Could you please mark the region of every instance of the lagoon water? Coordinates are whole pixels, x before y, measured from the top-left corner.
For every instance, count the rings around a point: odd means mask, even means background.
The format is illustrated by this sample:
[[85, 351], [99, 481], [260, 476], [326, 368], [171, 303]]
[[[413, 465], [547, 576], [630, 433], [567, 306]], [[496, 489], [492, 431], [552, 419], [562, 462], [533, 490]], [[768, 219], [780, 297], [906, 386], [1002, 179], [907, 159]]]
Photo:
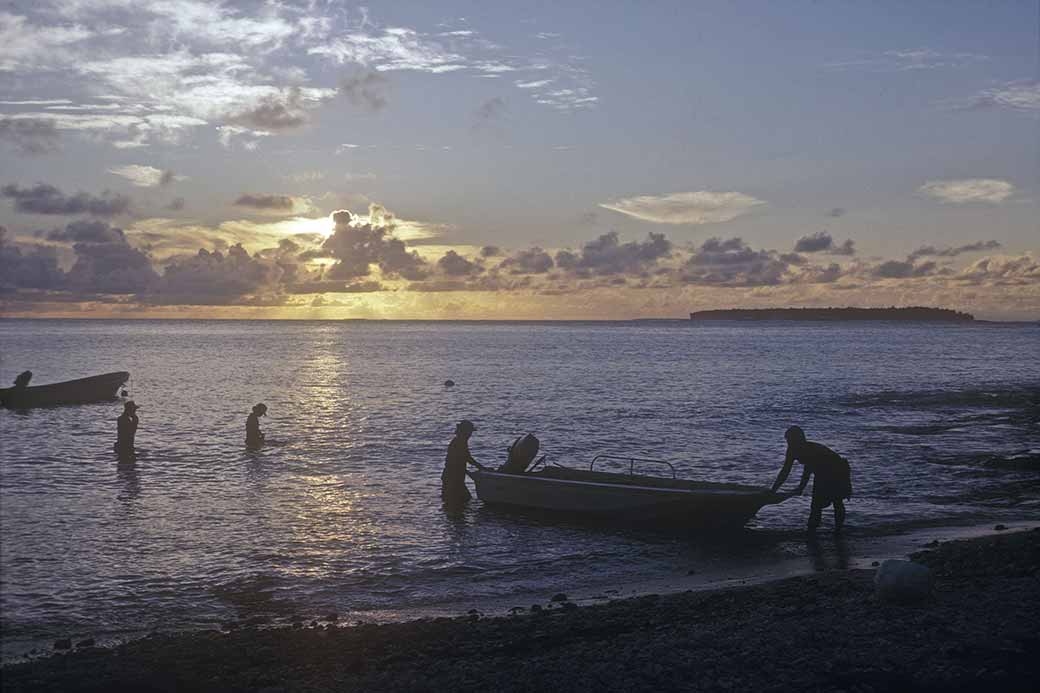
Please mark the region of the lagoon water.
[[[470, 445], [479, 462], [498, 465], [514, 436], [533, 431], [552, 462], [582, 467], [598, 452], [621, 452], [675, 460], [682, 475], [768, 485], [783, 461], [783, 429], [795, 423], [851, 460], [855, 495], [849, 503], [849, 541], [931, 527], [1040, 520], [1040, 330], [1030, 325], [783, 324], [76, 321], [2, 320], [0, 382], [31, 368], [35, 385], [121, 369], [132, 372], [131, 395], [142, 407], [136, 464], [118, 464], [111, 449], [120, 402], [0, 413], [0, 628], [5, 656], [63, 636], [109, 638], [157, 630], [216, 627], [225, 622], [286, 623], [337, 612], [342, 620], [413, 617], [486, 597], [528, 604], [552, 591], [606, 588], [710, 567], [804, 559], [809, 552], [802, 532], [809, 496], [764, 509], [743, 532], [724, 536], [683, 536], [555, 523], [485, 508], [475, 499], [460, 516], [446, 514], [439, 500], [439, 474], [455, 420], [470, 417], [479, 428]], [[259, 400], [270, 407], [263, 426], [273, 444], [254, 454], [243, 449], [245, 416]]]

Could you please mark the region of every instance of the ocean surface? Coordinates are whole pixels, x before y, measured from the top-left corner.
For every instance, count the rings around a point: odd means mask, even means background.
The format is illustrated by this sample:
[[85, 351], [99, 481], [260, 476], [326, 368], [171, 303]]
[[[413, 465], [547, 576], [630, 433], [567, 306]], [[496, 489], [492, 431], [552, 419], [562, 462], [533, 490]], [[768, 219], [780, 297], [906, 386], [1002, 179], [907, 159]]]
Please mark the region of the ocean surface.
[[[131, 371], [130, 394], [141, 407], [137, 462], [120, 465], [112, 450], [121, 402], [0, 413], [0, 644], [8, 657], [59, 637], [119, 638], [156, 630], [217, 627], [227, 623], [284, 624], [338, 613], [341, 622], [416, 617], [487, 598], [528, 604], [556, 591], [589, 592], [696, 571], [818, 559], [803, 533], [809, 495], [763, 509], [745, 530], [723, 535], [685, 535], [557, 522], [485, 508], [476, 498], [462, 513], [446, 513], [439, 498], [439, 475], [456, 420], [469, 417], [478, 426], [470, 447], [479, 462], [498, 465], [512, 439], [528, 431], [538, 436], [550, 462], [584, 467], [596, 453], [615, 452], [671, 459], [685, 477], [769, 485], [782, 465], [785, 427], [794, 424], [851, 460], [854, 486], [845, 550], [853, 552], [869, 537], [902, 535], [920, 528], [1040, 520], [1040, 329], [1030, 325], [789, 324], [76, 321], [0, 320], [0, 383], [30, 368], [36, 385], [117, 370]], [[271, 444], [257, 453], [244, 450], [244, 423], [252, 404], [263, 401], [270, 407], [263, 425]]]

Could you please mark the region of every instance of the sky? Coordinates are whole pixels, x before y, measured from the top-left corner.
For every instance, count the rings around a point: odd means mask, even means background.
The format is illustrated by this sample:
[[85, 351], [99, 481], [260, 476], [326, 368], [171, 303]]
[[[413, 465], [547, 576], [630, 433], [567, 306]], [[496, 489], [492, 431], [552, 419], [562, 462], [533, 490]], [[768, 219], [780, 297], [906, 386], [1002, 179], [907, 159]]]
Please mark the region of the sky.
[[940, 305], [996, 320], [1040, 318], [1040, 22], [1037, 2], [971, 2], [382, 2], [368, 6], [318, 0], [255, 2], [200, 0], [7, 0], [0, 3], [0, 297], [6, 316], [256, 318], [560, 319], [680, 318], [701, 309], [794, 306]]

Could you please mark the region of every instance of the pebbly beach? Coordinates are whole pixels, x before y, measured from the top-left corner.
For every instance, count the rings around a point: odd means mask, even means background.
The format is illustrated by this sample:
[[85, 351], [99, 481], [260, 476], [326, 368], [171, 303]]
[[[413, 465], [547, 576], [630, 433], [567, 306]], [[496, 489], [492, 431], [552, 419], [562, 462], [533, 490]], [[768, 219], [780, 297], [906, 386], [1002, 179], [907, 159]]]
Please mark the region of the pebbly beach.
[[528, 607], [508, 616], [485, 617], [480, 613], [386, 624], [341, 625], [329, 621], [283, 628], [245, 628], [154, 635], [106, 649], [87, 643], [68, 652], [4, 666], [1, 673], [4, 691], [184, 691], [481, 690], [519, 691], [688, 690], [1033, 690], [1040, 672], [1040, 528], [940, 543], [910, 557], [931, 571], [931, 595], [909, 603], [892, 602], [876, 595], [875, 569], [836, 570], [728, 589], [626, 598], [589, 606], [576, 606], [562, 594], [541, 608]]

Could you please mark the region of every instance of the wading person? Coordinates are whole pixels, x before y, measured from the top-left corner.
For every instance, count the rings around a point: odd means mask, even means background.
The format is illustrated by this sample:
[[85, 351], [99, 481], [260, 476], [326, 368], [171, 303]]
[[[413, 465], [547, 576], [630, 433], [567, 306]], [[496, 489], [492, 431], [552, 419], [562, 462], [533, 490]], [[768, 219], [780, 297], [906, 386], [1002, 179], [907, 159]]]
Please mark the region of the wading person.
[[265, 416], [267, 411], [267, 406], [261, 403], [254, 405], [250, 414], [248, 415], [246, 423], [246, 446], [253, 449], [261, 447], [265, 441], [265, 436], [260, 427], [259, 417]]
[[469, 464], [479, 466], [472, 457], [467, 443], [475, 429], [474, 424], [468, 420], [462, 420], [456, 425], [455, 434], [449, 445], [442, 475], [442, 499], [449, 504], [459, 504], [469, 500], [471, 495], [465, 483], [466, 470]]
[[131, 400], [124, 403], [124, 410], [117, 420], [117, 440], [114, 446], [116, 453], [121, 457], [128, 457], [134, 454], [135, 437], [139, 422], [136, 412], [139, 407]]
[[823, 509], [834, 504], [834, 528], [837, 533], [843, 526], [846, 513], [843, 501], [851, 496], [851, 474], [848, 461], [823, 444], [807, 441], [804, 433], [799, 426], [791, 426], [785, 433], [787, 448], [784, 464], [772, 488], [774, 494], [788, 478], [795, 459], [803, 465], [802, 477], [794, 493], [801, 496], [811, 474], [814, 478], [810, 516], [808, 522], [808, 531], [815, 531], [821, 521]]

